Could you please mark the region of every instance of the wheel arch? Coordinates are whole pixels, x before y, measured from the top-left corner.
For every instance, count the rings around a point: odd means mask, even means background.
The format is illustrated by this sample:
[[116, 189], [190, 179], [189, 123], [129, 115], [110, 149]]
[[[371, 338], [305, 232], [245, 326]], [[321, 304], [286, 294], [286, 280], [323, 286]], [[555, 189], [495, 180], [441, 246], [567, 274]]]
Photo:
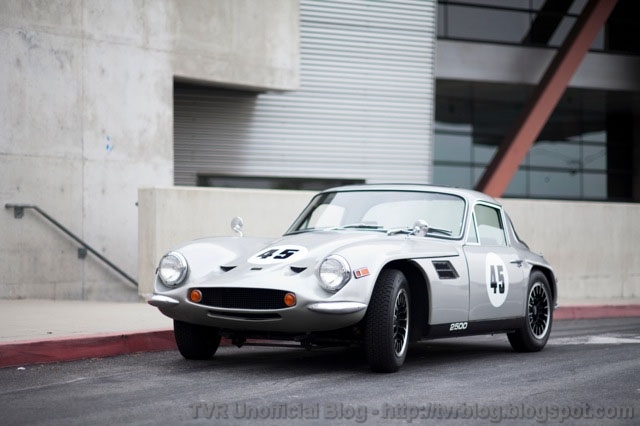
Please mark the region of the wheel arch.
[[551, 269], [540, 265], [533, 265], [531, 269], [531, 274], [535, 271], [539, 271], [546, 277], [549, 284], [552, 295], [552, 299], [553, 303], [552, 309], [554, 309], [555, 305], [557, 302], [557, 290], [556, 277]]
[[428, 279], [422, 269], [414, 262], [408, 259], [401, 259], [392, 261], [385, 265], [381, 271], [389, 269], [393, 269], [401, 271], [408, 281], [410, 294], [410, 336], [409, 338], [411, 342], [416, 342], [422, 337], [424, 328], [429, 318], [429, 296]]

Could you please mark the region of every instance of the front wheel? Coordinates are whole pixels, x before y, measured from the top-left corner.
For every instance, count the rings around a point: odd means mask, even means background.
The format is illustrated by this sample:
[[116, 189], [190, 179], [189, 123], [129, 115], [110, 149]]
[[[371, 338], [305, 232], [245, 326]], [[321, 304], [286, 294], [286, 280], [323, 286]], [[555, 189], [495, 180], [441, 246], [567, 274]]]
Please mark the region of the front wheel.
[[530, 276], [527, 294], [527, 305], [526, 314], [521, 328], [512, 333], [507, 334], [510, 343], [513, 349], [519, 352], [533, 352], [542, 350], [546, 344], [550, 334], [553, 316], [552, 298], [548, 281], [545, 275], [539, 271], [533, 271]]
[[409, 337], [410, 301], [410, 295], [408, 283], [403, 273], [397, 270], [384, 270], [378, 278], [369, 305], [365, 319], [365, 349], [370, 368], [376, 372], [396, 372], [402, 365], [406, 357]]
[[187, 359], [194, 360], [204, 360], [211, 359], [217, 350], [221, 339], [220, 335], [217, 328], [187, 323], [182, 321], [174, 320], [174, 334], [177, 346], [182, 356]]

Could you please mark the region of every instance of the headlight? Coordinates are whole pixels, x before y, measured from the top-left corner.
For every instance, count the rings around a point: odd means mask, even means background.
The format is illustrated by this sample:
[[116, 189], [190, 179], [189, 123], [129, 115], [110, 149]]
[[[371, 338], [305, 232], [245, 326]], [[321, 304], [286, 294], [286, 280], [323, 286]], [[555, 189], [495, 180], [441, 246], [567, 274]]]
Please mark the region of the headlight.
[[332, 255], [323, 260], [318, 269], [318, 276], [321, 287], [327, 291], [335, 293], [343, 287], [349, 280], [351, 276], [351, 271], [348, 263], [343, 257], [336, 255]]
[[173, 287], [181, 283], [185, 278], [187, 274], [188, 268], [187, 262], [184, 256], [178, 252], [173, 251], [167, 254], [161, 259], [158, 270], [158, 274], [160, 278], [165, 285]]

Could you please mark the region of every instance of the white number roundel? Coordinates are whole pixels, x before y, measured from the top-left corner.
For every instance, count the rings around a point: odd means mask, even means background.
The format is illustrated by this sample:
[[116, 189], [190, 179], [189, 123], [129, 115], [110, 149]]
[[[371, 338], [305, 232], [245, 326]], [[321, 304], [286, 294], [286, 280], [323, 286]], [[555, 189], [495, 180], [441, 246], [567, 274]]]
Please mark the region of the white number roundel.
[[507, 297], [509, 288], [509, 281], [508, 272], [504, 262], [496, 253], [487, 253], [485, 264], [486, 265], [485, 278], [488, 296], [491, 303], [494, 307], [500, 307], [505, 301]]

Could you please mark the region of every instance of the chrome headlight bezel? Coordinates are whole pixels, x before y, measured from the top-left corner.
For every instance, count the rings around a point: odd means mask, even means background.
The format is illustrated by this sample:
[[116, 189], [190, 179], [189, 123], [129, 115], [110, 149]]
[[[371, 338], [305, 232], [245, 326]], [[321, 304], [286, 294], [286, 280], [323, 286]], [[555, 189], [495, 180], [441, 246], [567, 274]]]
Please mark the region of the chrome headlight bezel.
[[[175, 250], [164, 255], [159, 262], [158, 271], [158, 276], [163, 284], [168, 287], [176, 287], [184, 281], [188, 273], [188, 264], [186, 258], [180, 253]], [[170, 275], [167, 272], [171, 272], [172, 270], [174, 273]], [[173, 261], [173, 264], [168, 263]]]
[[320, 262], [316, 273], [320, 286], [326, 291], [332, 293], [336, 293], [347, 284], [351, 277], [351, 269], [349, 263], [342, 256], [336, 255], [330, 255]]

